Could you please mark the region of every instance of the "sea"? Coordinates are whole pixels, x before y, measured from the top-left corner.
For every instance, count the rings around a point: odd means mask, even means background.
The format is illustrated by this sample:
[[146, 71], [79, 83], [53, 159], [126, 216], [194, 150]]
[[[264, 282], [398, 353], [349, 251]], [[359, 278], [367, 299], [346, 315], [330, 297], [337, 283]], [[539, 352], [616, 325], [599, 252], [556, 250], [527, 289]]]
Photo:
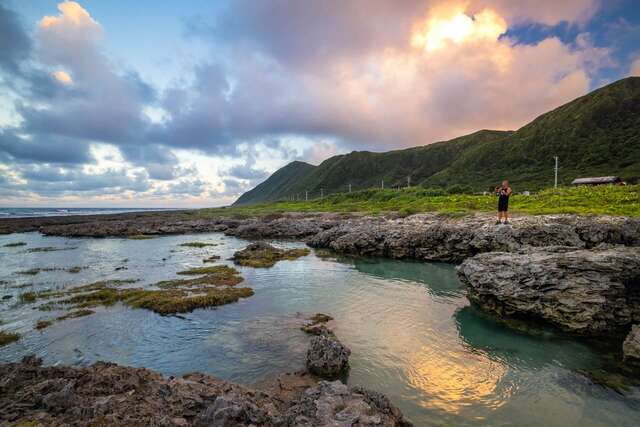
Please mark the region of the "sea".
[[179, 210], [168, 208], [76, 208], [36, 207], [0, 207], [0, 219], [5, 218], [18, 218], [41, 217], [63, 216], [84, 215], [95, 215], [114, 214], [130, 212], [164, 211], [171, 210]]

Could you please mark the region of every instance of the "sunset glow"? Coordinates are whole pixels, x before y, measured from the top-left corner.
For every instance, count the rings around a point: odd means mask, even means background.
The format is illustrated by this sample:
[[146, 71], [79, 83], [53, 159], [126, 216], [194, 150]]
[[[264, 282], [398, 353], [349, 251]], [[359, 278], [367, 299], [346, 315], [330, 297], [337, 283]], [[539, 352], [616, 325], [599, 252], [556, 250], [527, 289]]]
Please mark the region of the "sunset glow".
[[508, 28], [505, 20], [492, 10], [486, 9], [473, 16], [467, 15], [462, 7], [456, 7], [449, 9], [440, 7], [427, 20], [417, 25], [410, 40], [413, 47], [424, 49], [428, 52], [444, 48], [450, 43], [459, 44], [476, 40], [497, 40]]

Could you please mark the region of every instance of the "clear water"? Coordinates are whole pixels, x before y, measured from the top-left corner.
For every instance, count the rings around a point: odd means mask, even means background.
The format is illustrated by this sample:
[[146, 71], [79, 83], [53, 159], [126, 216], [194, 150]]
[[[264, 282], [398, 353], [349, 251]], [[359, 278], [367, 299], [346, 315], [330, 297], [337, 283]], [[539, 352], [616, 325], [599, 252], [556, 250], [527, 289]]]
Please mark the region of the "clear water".
[[[16, 302], [23, 291], [67, 287], [109, 278], [140, 279], [139, 286], [175, 277], [175, 272], [191, 266], [201, 266], [203, 258], [214, 253], [222, 256], [223, 262], [248, 242], [218, 234], [168, 236], [150, 240], [104, 239], [70, 239], [29, 233], [0, 236], [0, 295], [13, 295], [0, 303], [1, 329], [23, 333], [22, 340], [0, 349], [0, 362], [16, 361], [26, 354], [38, 354], [48, 364], [86, 365], [101, 359], [127, 365], [147, 367], [169, 375], [198, 371], [250, 385], [284, 372], [301, 368], [309, 338], [299, 331], [300, 314], [327, 313], [337, 318], [337, 336], [352, 349], [350, 382], [386, 393], [416, 425], [479, 425], [616, 426], [637, 425], [640, 418], [640, 388], [631, 388], [621, 393], [593, 382], [584, 372], [603, 368], [603, 356], [583, 342], [548, 333], [532, 336], [508, 329], [471, 309], [451, 265], [372, 259], [330, 260], [311, 255], [298, 260], [281, 262], [271, 269], [239, 268], [248, 285], [255, 289], [255, 296], [213, 310], [198, 310], [182, 316], [161, 316], [145, 310], [133, 310], [120, 306], [99, 310], [95, 315], [58, 323], [40, 332], [32, 329], [36, 320], [56, 316]], [[65, 267], [86, 266], [78, 275], [56, 270], [26, 277], [15, 272], [35, 267]], [[221, 245], [197, 249], [177, 246], [188, 241], [214, 242]], [[26, 249], [36, 247], [76, 248], [64, 251], [28, 253]], [[28, 242], [28, 246], [4, 249], [1, 245], [17, 241]], [[281, 246], [302, 246], [298, 243], [273, 242]]]

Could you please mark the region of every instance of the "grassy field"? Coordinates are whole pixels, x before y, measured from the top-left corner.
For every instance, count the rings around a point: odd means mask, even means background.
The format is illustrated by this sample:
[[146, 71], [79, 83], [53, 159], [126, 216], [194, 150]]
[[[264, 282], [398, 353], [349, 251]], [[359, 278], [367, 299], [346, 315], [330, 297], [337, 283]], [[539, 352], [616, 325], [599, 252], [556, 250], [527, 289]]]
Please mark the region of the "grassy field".
[[[407, 215], [423, 212], [436, 212], [454, 215], [461, 215], [479, 212], [495, 212], [497, 207], [497, 198], [491, 195], [444, 194], [442, 190], [414, 187], [409, 189], [395, 190], [384, 190], [376, 189], [331, 195], [322, 200], [302, 201], [285, 201], [234, 207], [204, 209], [188, 212], [189, 216], [205, 217], [234, 215], [243, 216], [253, 216], [289, 212], [362, 212], [376, 214], [391, 212]], [[568, 187], [545, 190], [529, 196], [519, 195], [512, 196], [510, 202], [510, 212], [517, 214], [530, 214], [535, 215], [546, 214], [569, 213], [588, 215], [619, 215], [640, 217], [640, 185], [624, 186]]]

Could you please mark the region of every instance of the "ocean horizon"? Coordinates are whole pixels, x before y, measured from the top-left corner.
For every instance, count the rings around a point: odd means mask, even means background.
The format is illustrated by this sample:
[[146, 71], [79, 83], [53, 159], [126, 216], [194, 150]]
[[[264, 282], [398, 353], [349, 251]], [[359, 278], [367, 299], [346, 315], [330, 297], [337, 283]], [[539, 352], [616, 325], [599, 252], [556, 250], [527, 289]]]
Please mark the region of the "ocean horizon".
[[100, 215], [133, 212], [151, 212], [158, 211], [181, 210], [183, 208], [112, 208], [58, 207], [0, 207], [0, 219], [5, 218], [19, 218], [40, 217], [63, 216], [86, 215]]

